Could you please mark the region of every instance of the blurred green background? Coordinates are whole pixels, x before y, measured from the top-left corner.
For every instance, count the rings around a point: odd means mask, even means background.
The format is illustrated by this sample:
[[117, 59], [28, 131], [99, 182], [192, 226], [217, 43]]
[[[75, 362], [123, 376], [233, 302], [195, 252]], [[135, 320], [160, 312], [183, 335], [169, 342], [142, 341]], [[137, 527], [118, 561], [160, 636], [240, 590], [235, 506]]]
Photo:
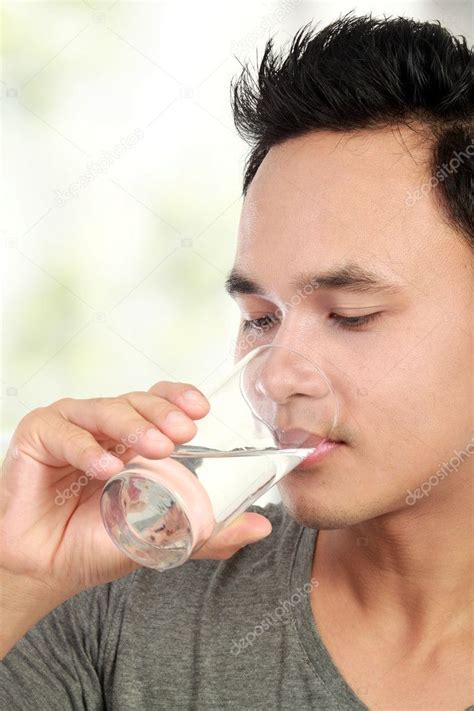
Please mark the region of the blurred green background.
[[142, 2], [69, 0], [65, 2], [4, 2], [2, 9], [2, 132], [4, 217], [2, 227], [3, 269], [2, 454], [17, 423], [31, 409], [65, 396], [83, 398], [146, 389], [159, 380], [185, 380], [202, 387], [233, 362], [232, 343], [238, 320], [236, 309], [222, 288], [233, 260], [241, 202], [241, 176], [247, 148], [234, 131], [229, 100], [230, 79], [240, 71], [239, 60], [256, 59], [270, 34], [284, 44], [300, 26], [312, 19], [323, 25], [346, 11], [403, 14], [423, 19], [439, 19], [457, 33], [466, 32], [472, 8], [469, 2], [316, 2], [282, 1]]

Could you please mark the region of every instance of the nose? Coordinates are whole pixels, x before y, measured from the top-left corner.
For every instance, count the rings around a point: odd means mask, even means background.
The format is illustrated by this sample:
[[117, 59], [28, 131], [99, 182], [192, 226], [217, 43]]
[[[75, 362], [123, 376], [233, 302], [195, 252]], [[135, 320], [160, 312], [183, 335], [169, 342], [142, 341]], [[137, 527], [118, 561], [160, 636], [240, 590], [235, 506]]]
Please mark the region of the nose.
[[256, 348], [242, 375], [242, 391], [247, 402], [258, 419], [265, 423], [280, 443], [291, 441], [293, 446], [299, 446], [307, 437], [308, 433], [327, 438], [336, 424], [338, 407], [337, 400], [328, 377], [311, 359], [300, 352], [289, 347], [272, 344], [267, 344]]
[[293, 397], [299, 395], [318, 399], [325, 398], [330, 391], [330, 385], [326, 377], [311, 359], [296, 351], [285, 347], [271, 345], [263, 347], [260, 357], [260, 364], [255, 386], [258, 393], [278, 404], [286, 404]]

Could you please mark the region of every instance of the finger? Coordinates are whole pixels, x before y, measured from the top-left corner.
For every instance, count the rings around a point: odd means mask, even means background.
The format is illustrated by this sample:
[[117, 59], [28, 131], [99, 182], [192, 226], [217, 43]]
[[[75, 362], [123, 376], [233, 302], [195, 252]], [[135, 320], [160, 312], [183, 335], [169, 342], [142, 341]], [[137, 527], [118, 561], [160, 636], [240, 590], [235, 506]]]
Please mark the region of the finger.
[[[53, 405], [62, 415], [66, 419], [94, 434], [100, 433], [120, 442], [125, 446], [148, 458], [159, 458], [169, 456], [175, 447], [173, 441], [162, 432], [152, 423], [138, 413], [135, 409], [127, 400], [120, 398], [95, 398], [85, 400], [66, 398], [59, 401]], [[162, 400], [162, 417], [166, 417], [167, 411], [177, 408]], [[190, 428], [195, 426], [190, 419], [186, 417]]]
[[102, 447], [113, 455], [121, 460], [126, 465], [130, 460], [136, 456], [136, 452], [129, 448], [131, 447], [127, 447], [121, 442], [119, 442], [110, 438], [106, 438], [96, 437]]
[[201, 391], [193, 385], [188, 383], [165, 381], [160, 381], [151, 387], [148, 392], [154, 395], [165, 399], [177, 405], [185, 410], [187, 414], [196, 419], [203, 417], [209, 412], [210, 406], [209, 401]]
[[182, 443], [190, 440], [196, 433], [196, 425], [189, 415], [182, 411], [181, 407], [176, 407], [167, 400], [149, 393], [141, 392], [133, 392], [125, 395], [126, 400], [145, 418], [152, 423], [171, 439], [176, 443]]
[[103, 479], [116, 473], [123, 468], [123, 463], [117, 458], [103, 448], [90, 433], [64, 419], [50, 408], [38, 408], [25, 418], [15, 433], [14, 439], [19, 450], [45, 465], [58, 467], [68, 464], [84, 472], [89, 471], [94, 475], [100, 474]]
[[[145, 392], [133, 392], [114, 398], [96, 398], [88, 400], [75, 400], [67, 398], [55, 404], [61, 411], [64, 416], [90, 431], [92, 429], [118, 439], [139, 453], [151, 457], [167, 457], [174, 450], [174, 443], [182, 443], [190, 440], [196, 432], [196, 426], [192, 419], [178, 407], [164, 399]], [[138, 442], [134, 432], [139, 432], [140, 436]]]
[[256, 542], [268, 536], [272, 531], [272, 526], [270, 521], [266, 517], [254, 512], [245, 512], [234, 521], [224, 528], [191, 556], [194, 559], [225, 559], [231, 557], [233, 554], [246, 545]]

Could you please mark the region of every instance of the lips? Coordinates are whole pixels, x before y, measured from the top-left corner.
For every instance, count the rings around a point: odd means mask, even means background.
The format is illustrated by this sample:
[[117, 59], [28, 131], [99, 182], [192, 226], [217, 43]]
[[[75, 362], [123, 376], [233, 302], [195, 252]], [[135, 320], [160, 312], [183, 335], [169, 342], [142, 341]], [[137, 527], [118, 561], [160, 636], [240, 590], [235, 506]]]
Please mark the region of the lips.
[[290, 430], [278, 430], [278, 437], [280, 445], [284, 447], [297, 447], [311, 449], [313, 450], [306, 458], [301, 461], [294, 471], [312, 469], [326, 458], [332, 452], [341, 448], [345, 443], [341, 440], [335, 440], [310, 433], [304, 430], [298, 429]]
[[325, 440], [315, 449], [296, 467], [295, 471], [299, 469], [301, 470], [310, 469], [325, 460], [331, 453], [340, 449], [344, 444], [343, 442], [339, 442], [327, 439]]

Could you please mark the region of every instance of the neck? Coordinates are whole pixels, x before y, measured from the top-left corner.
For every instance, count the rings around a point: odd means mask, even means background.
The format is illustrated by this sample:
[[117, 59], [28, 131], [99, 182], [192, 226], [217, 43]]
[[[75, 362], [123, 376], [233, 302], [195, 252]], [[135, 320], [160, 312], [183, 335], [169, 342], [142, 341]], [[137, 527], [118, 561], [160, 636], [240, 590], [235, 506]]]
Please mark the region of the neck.
[[328, 589], [337, 590], [339, 599], [349, 599], [356, 610], [365, 617], [384, 618], [398, 630], [403, 629], [413, 638], [436, 638], [473, 627], [472, 607], [474, 597], [473, 582], [474, 560], [472, 544], [473, 536], [473, 495], [472, 472], [458, 472], [456, 481], [452, 486], [432, 492], [430, 497], [417, 501], [414, 506], [390, 513], [344, 529], [322, 530], [318, 534], [313, 563], [313, 576], [328, 585]]

